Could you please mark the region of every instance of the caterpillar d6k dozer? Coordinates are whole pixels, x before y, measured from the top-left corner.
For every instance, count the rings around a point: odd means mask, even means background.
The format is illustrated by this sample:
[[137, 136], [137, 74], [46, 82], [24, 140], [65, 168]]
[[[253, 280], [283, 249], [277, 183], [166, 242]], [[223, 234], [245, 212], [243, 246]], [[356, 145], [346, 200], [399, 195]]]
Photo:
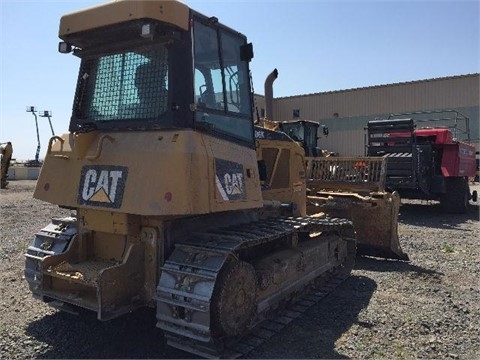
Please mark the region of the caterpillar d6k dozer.
[[[73, 216], [56, 219], [37, 233], [26, 254], [25, 277], [34, 296], [63, 311], [76, 312], [80, 307], [96, 312], [99, 320], [108, 320], [144, 306], [156, 308], [157, 326], [164, 331], [168, 344], [202, 356], [234, 356], [245, 354], [259, 339], [241, 343], [239, 339], [292, 301], [327, 279], [347, 275], [353, 266], [356, 240], [348, 238], [352, 226], [349, 220], [307, 215], [305, 159], [303, 148], [283, 134], [263, 129], [264, 138], [255, 140], [249, 66], [253, 51], [245, 36], [219, 23], [215, 17], [205, 17], [177, 1], [144, 1], [114, 1], [63, 16], [60, 23], [60, 52], [74, 54], [81, 59], [69, 133], [51, 138], [34, 194], [35, 198], [72, 210]], [[283, 314], [276, 328], [284, 324], [287, 315]], [[271, 166], [267, 175], [265, 163]]]

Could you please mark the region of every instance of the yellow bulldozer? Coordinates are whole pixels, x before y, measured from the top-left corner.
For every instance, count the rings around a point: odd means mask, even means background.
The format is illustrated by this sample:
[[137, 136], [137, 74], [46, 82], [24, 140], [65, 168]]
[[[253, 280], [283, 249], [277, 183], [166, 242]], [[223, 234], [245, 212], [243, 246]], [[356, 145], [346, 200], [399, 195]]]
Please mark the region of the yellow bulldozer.
[[[307, 193], [307, 213], [311, 215], [322, 213], [331, 217], [345, 218], [352, 221], [354, 232], [350, 235], [357, 240], [357, 254], [409, 261], [409, 256], [402, 251], [398, 237], [398, 225], [397, 221], [400, 207], [400, 198], [397, 192], [387, 192], [386, 187], [386, 159], [377, 157], [340, 157], [336, 154], [320, 148], [318, 134], [321, 127], [321, 135], [325, 137], [329, 134], [328, 127], [317, 122], [308, 120], [296, 119], [284, 121], [273, 121], [273, 83], [278, 77], [278, 70], [274, 69], [266, 78], [264, 87], [265, 95], [265, 117], [256, 121], [263, 128], [283, 133], [289, 137], [304, 149], [305, 157], [305, 166]], [[258, 137], [262, 138], [262, 131], [257, 131]], [[270, 169], [274, 168], [271, 161]]]
[[80, 308], [95, 311], [99, 320], [108, 320], [142, 307], [156, 308], [157, 326], [164, 331], [168, 344], [202, 356], [224, 356], [240, 338], [276, 311], [332, 274], [349, 274], [353, 265], [356, 250], [351, 221], [318, 214], [307, 215], [307, 178], [304, 149], [284, 133], [254, 126], [249, 66], [253, 51], [245, 36], [221, 24], [217, 18], [204, 16], [178, 1], [164, 0], [110, 1], [61, 17], [59, 51], [80, 57], [80, 67], [68, 133], [50, 139], [34, 197], [74, 211], [73, 217], [57, 218], [37, 233], [26, 253], [25, 277], [34, 296], [56, 308], [75, 313]]

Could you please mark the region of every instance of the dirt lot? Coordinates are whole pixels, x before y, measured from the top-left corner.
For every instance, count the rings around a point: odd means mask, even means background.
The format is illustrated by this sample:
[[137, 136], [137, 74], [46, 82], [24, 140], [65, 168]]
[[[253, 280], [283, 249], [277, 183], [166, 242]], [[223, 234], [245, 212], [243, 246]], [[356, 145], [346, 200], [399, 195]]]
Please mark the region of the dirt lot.
[[[401, 245], [411, 258], [410, 263], [369, 258], [359, 258], [351, 277], [331, 294], [285, 328], [283, 332], [250, 354], [250, 358], [380, 358], [470, 359], [478, 358], [480, 353], [480, 247], [479, 206], [472, 203], [465, 215], [443, 215], [437, 203], [405, 201], [400, 209], [399, 230]], [[109, 322], [99, 323], [91, 313], [80, 317], [58, 312], [32, 298], [23, 276], [23, 253], [30, 243], [34, 233], [47, 224], [52, 216], [70, 214], [51, 205], [32, 199], [34, 181], [11, 181], [9, 190], [0, 190], [0, 295], [0, 358], [192, 358], [189, 354], [167, 347], [164, 343], [162, 332], [155, 327], [155, 314], [153, 310], [143, 310]]]

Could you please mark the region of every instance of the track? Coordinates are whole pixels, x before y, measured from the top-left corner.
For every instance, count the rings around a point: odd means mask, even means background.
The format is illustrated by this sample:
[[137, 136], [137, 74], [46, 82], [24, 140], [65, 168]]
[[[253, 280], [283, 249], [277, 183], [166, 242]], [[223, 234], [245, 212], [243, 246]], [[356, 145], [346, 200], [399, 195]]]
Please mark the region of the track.
[[[343, 219], [326, 219], [303, 217], [301, 218], [279, 218], [262, 220], [255, 222], [193, 234], [192, 238], [176, 245], [174, 251], [164, 264], [156, 295], [157, 305], [157, 326], [165, 331], [168, 345], [205, 357], [220, 357], [236, 358], [244, 356], [280, 331], [289, 323], [323, 298], [348, 276], [353, 265], [353, 260], [346, 265], [329, 263], [308, 274], [307, 278], [292, 288], [280, 299], [269, 299], [258, 304], [259, 313], [255, 316], [255, 324], [248, 327], [254, 331], [239, 341], [237, 337], [217, 338], [211, 322], [210, 306], [219, 272], [230, 257], [237, 259], [239, 254], [247, 249], [272, 241], [297, 241], [299, 235], [314, 232], [330, 232], [341, 233], [351, 227], [351, 223]], [[318, 276], [338, 270], [336, 275], [314, 292], [301, 296], [299, 301], [292, 305], [282, 305], [293, 301], [295, 294], [304, 293], [317, 282]]]

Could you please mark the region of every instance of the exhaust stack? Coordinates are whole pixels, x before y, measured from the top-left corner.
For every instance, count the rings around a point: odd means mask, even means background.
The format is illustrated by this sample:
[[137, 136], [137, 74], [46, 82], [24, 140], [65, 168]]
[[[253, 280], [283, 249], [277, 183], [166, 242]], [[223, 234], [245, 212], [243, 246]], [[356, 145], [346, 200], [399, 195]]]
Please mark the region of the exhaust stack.
[[275, 68], [267, 77], [265, 81], [264, 87], [265, 97], [265, 119], [272, 120], [273, 116], [273, 82], [275, 81], [278, 76], [278, 70]]

